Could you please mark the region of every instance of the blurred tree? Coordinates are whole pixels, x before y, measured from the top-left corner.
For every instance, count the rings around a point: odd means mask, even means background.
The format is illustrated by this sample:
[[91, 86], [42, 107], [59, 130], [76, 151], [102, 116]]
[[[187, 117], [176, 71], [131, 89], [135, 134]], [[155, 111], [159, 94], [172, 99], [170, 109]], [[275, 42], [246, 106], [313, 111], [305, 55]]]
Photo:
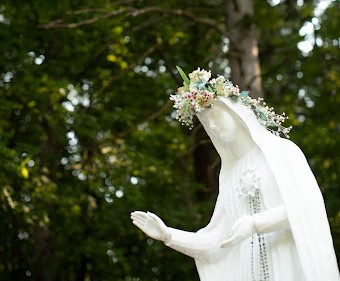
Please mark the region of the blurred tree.
[[[199, 66], [233, 78], [234, 82], [258, 95], [262, 95], [261, 80], [266, 100], [278, 110], [285, 110], [295, 128], [290, 137], [304, 150], [322, 188], [333, 229], [336, 247], [339, 252], [340, 216], [338, 178], [339, 174], [338, 117], [339, 97], [335, 95], [340, 83], [337, 55], [339, 47], [336, 1], [210, 1], [206, 0], [184, 1], [106, 1], [26, 1], [5, 0], [0, 6], [1, 72], [0, 87], [0, 154], [2, 158], [0, 184], [0, 214], [2, 221], [0, 232], [0, 280], [198, 280], [192, 260], [166, 248], [162, 244], [147, 238], [130, 223], [129, 212], [138, 209], [154, 211], [172, 226], [195, 231], [207, 223], [212, 211], [216, 192], [219, 161], [200, 126], [189, 132], [175, 121], [168, 97], [181, 82], [174, 65], [179, 65], [188, 72]], [[242, 69], [251, 65], [252, 72], [246, 74]], [[237, 5], [246, 5], [247, 9], [237, 9]]]

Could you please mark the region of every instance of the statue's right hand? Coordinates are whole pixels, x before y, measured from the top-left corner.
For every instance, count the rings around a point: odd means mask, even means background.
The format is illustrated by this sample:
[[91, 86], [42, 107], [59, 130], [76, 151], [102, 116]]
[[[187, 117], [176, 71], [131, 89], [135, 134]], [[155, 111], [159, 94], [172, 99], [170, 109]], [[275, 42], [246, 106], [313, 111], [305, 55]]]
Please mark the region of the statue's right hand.
[[154, 239], [162, 241], [166, 243], [170, 242], [171, 236], [170, 231], [163, 221], [156, 215], [150, 212], [136, 211], [135, 211], [131, 213], [131, 215], [132, 223], [142, 230], [142, 231], [150, 237]]

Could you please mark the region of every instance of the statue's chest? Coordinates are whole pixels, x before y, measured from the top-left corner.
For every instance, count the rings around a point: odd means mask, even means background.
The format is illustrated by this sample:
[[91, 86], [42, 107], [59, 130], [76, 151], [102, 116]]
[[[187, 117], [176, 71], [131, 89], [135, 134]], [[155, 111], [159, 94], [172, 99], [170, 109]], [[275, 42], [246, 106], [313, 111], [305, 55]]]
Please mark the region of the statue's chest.
[[[241, 159], [236, 163], [231, 172], [227, 182], [226, 195], [225, 213], [232, 225], [238, 219], [243, 216], [250, 216], [264, 211], [267, 209], [263, 199], [269, 194], [268, 190], [275, 189], [273, 178], [264, 158], [260, 153], [253, 153]], [[268, 256], [266, 235], [258, 233], [253, 235], [243, 242], [240, 249], [249, 259], [249, 265], [251, 269], [251, 276], [249, 280], [269, 280], [269, 266], [267, 258]]]
[[255, 151], [236, 162], [234, 166], [230, 171], [229, 174], [224, 182], [224, 188], [220, 192], [224, 192], [226, 203], [226, 207], [231, 215], [236, 218], [245, 215], [250, 215], [258, 212], [262, 208], [263, 210], [263, 193], [264, 185], [266, 181], [267, 173], [263, 158]]

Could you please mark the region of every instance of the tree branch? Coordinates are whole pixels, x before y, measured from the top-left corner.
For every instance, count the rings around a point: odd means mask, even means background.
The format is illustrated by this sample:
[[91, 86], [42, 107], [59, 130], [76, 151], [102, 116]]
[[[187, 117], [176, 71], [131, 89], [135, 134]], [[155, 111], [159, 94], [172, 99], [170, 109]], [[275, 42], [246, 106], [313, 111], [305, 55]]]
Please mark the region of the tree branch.
[[92, 9], [85, 9], [69, 11], [66, 12], [67, 15], [76, 15], [92, 13], [106, 13], [107, 11], [107, 9], [101, 8], [94, 8]]
[[116, 76], [112, 76], [109, 81], [107, 81], [106, 85], [101, 88], [97, 91], [97, 95], [101, 95], [109, 86], [123, 74], [131, 70], [148, 56], [154, 52], [159, 46], [159, 44], [158, 44], [151, 47], [135, 60], [137, 62], [133, 64], [130, 64], [127, 68], [120, 72], [120, 74]]
[[103, 14], [92, 18], [77, 22], [73, 23], [64, 23], [64, 19], [58, 19], [54, 21], [44, 24], [37, 26], [40, 28], [46, 29], [67, 28], [76, 28], [81, 26], [86, 25], [92, 24], [100, 20], [102, 20], [117, 16], [125, 13], [128, 11], [125, 9], [120, 9], [115, 11]]
[[113, 137], [113, 141], [124, 138], [138, 128], [139, 125], [149, 122], [155, 119], [166, 111], [172, 105], [172, 101], [168, 100], [159, 110], [145, 117], [144, 118], [143, 120], [132, 126], [126, 130], [122, 132]]
[[137, 9], [130, 7], [123, 8], [81, 21], [72, 23], [64, 23], [65, 19], [60, 19], [50, 22], [46, 24], [39, 25], [39, 28], [49, 29], [58, 28], [76, 28], [81, 26], [86, 25], [92, 24], [98, 21], [106, 19], [115, 17], [121, 15], [125, 15], [128, 17], [135, 17], [146, 14], [151, 13], [155, 13], [171, 15], [173, 16], [186, 18], [198, 23], [213, 27], [221, 34], [229, 37], [229, 35], [225, 28], [224, 24], [210, 18], [198, 17], [189, 11], [184, 10], [180, 9], [167, 9], [155, 6], [152, 6], [141, 9]]
[[[82, 9], [78, 10], [68, 11], [67, 14], [72, 15], [82, 14], [93, 13], [105, 13], [109, 10], [106, 8], [88, 8], [86, 9]], [[110, 3], [111, 6], [119, 6], [133, 3], [134, 2], [139, 1], [137, 0], [124, 0], [122, 1]]]

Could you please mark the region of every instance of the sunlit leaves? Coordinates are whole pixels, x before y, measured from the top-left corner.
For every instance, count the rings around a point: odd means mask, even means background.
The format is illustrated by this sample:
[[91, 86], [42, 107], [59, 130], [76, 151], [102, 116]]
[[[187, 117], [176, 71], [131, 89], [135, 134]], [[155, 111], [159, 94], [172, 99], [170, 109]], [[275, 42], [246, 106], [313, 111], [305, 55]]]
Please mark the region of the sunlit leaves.
[[[42, 276], [49, 276], [51, 280], [135, 280], [198, 280], [193, 263], [190, 259], [167, 249], [160, 243], [149, 240], [130, 223], [129, 213], [136, 209], [150, 210], [160, 215], [169, 225], [195, 231], [205, 224], [212, 211], [213, 199], [197, 201], [197, 194], [206, 188], [196, 183], [192, 153], [197, 146], [187, 130], [183, 128], [171, 117], [172, 109], [167, 103], [168, 98], [182, 82], [174, 66], [179, 65], [184, 69], [209, 68], [218, 74], [229, 73], [227, 56], [236, 55], [228, 53], [229, 40], [214, 29], [185, 18], [156, 13], [133, 17], [113, 17], [76, 28], [42, 29], [38, 25], [63, 18], [67, 24], [117, 10], [126, 3], [140, 9], [149, 5], [172, 9], [189, 9], [198, 17], [208, 17], [223, 22], [224, 10], [219, 2], [143, 1], [65, 1], [50, 2], [40, 0], [18, 4], [8, 0], [2, 12], [10, 24], [1, 23], [0, 37], [4, 39], [0, 45], [2, 57], [0, 81], [0, 156], [1, 160], [0, 179], [0, 212], [2, 217], [0, 255], [7, 267], [0, 266], [0, 280], [20, 280], [30, 273], [33, 280], [42, 280]], [[309, 56], [305, 58], [296, 47], [301, 38], [299, 31], [305, 22], [312, 19], [313, 6], [309, 0], [302, 6], [296, 6], [295, 1], [282, 1], [273, 7], [263, 0], [254, 2], [256, 14], [252, 20], [258, 25], [262, 73], [266, 99], [279, 112], [285, 111], [296, 126], [290, 135], [304, 150], [323, 190], [333, 226], [338, 227], [338, 160], [334, 154], [338, 149], [336, 117], [340, 98], [336, 94], [339, 82], [335, 60], [338, 50], [337, 40], [336, 11], [334, 3], [320, 19], [321, 28], [314, 32], [324, 44], [315, 45]], [[9, 276], [19, 271], [21, 277]], [[50, 259], [54, 262], [42, 263]]]
[[21, 163], [20, 162], [19, 170], [22, 176], [26, 179], [28, 179], [29, 175], [29, 172], [26, 166], [27, 162], [28, 164], [29, 158], [24, 159]]

